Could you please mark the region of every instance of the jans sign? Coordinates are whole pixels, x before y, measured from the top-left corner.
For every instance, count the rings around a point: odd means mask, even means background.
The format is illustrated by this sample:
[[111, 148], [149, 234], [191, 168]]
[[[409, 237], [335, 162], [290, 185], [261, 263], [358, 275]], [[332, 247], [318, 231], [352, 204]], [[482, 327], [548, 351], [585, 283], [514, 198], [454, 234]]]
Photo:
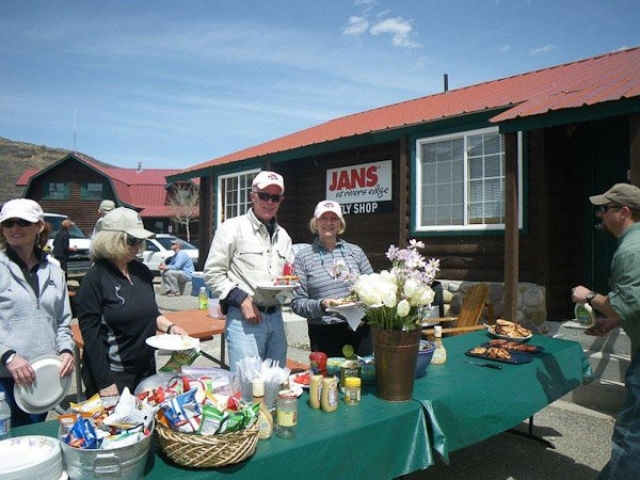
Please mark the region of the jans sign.
[[333, 200], [340, 204], [344, 214], [358, 214], [392, 212], [392, 160], [379, 162], [356, 165], [327, 170], [326, 177], [327, 190], [326, 199]]

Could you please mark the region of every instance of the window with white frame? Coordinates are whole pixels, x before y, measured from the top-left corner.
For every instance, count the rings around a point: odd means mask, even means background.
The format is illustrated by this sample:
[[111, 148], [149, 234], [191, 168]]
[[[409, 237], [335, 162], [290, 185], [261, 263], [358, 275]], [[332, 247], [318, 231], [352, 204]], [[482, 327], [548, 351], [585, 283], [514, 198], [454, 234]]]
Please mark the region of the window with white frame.
[[218, 224], [230, 218], [246, 213], [251, 207], [250, 193], [253, 180], [260, 170], [257, 169], [233, 174], [218, 176], [218, 186], [217, 191], [218, 199], [217, 203], [219, 206], [217, 217]]
[[[495, 128], [491, 128], [429, 138], [419, 139], [416, 146], [417, 199], [416, 210], [416, 231], [481, 230], [504, 229], [505, 215], [505, 155], [504, 138]], [[520, 180], [522, 171], [520, 134], [518, 140], [518, 167]], [[519, 201], [521, 206], [521, 195]]]

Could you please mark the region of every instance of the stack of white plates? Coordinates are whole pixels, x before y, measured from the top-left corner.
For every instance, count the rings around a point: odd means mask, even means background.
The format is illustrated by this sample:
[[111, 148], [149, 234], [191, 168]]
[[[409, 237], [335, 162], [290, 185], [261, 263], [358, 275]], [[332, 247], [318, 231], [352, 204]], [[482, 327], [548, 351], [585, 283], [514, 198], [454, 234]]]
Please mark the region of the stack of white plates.
[[68, 478], [63, 468], [62, 450], [58, 439], [51, 437], [35, 435], [26, 435], [7, 439], [0, 441], [0, 480], [62, 480]]

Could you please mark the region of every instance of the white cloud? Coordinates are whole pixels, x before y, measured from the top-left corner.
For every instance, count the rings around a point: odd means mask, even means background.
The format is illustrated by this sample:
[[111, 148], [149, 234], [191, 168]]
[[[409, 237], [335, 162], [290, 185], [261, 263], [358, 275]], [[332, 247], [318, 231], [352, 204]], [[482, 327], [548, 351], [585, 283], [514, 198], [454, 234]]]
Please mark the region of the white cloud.
[[548, 44], [541, 47], [538, 47], [531, 50], [531, 55], [536, 55], [549, 52], [556, 49], [555, 45]]
[[498, 51], [503, 53], [509, 51], [511, 49], [511, 45], [502, 45], [498, 47]]
[[392, 35], [392, 41], [393, 45], [399, 47], [416, 48], [422, 46], [417, 42], [416, 42], [411, 39], [412, 33], [412, 28], [411, 23], [399, 17], [386, 19], [372, 26], [369, 32], [373, 35], [388, 34]]
[[366, 32], [370, 23], [365, 18], [357, 16], [351, 16], [349, 19], [349, 26], [345, 27], [343, 31], [344, 35], [360, 35]]

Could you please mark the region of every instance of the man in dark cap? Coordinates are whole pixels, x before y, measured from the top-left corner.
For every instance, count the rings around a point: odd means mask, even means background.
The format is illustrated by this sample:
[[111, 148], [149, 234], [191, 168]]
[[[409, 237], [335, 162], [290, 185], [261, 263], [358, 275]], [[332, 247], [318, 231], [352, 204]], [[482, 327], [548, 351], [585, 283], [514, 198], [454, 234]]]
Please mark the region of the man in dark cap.
[[599, 207], [597, 215], [602, 221], [602, 230], [618, 239], [618, 245], [611, 262], [610, 291], [605, 294], [597, 293], [581, 285], [572, 289], [572, 300], [577, 303], [587, 303], [607, 317], [597, 319], [597, 325], [591, 328], [587, 333], [601, 336], [618, 327], [622, 327], [631, 341], [631, 362], [625, 375], [626, 398], [615, 424], [612, 439], [612, 450], [610, 459], [600, 474], [598, 479], [624, 479], [637, 478], [640, 473], [640, 277], [640, 188], [629, 184], [619, 182], [603, 194], [590, 197], [591, 203]]
[[61, 222], [61, 227], [54, 238], [53, 243], [53, 255], [60, 263], [61, 267], [64, 271], [67, 275], [67, 264], [70, 253], [76, 251], [76, 247], [70, 245], [69, 228], [75, 223], [68, 219], [66, 219]]

